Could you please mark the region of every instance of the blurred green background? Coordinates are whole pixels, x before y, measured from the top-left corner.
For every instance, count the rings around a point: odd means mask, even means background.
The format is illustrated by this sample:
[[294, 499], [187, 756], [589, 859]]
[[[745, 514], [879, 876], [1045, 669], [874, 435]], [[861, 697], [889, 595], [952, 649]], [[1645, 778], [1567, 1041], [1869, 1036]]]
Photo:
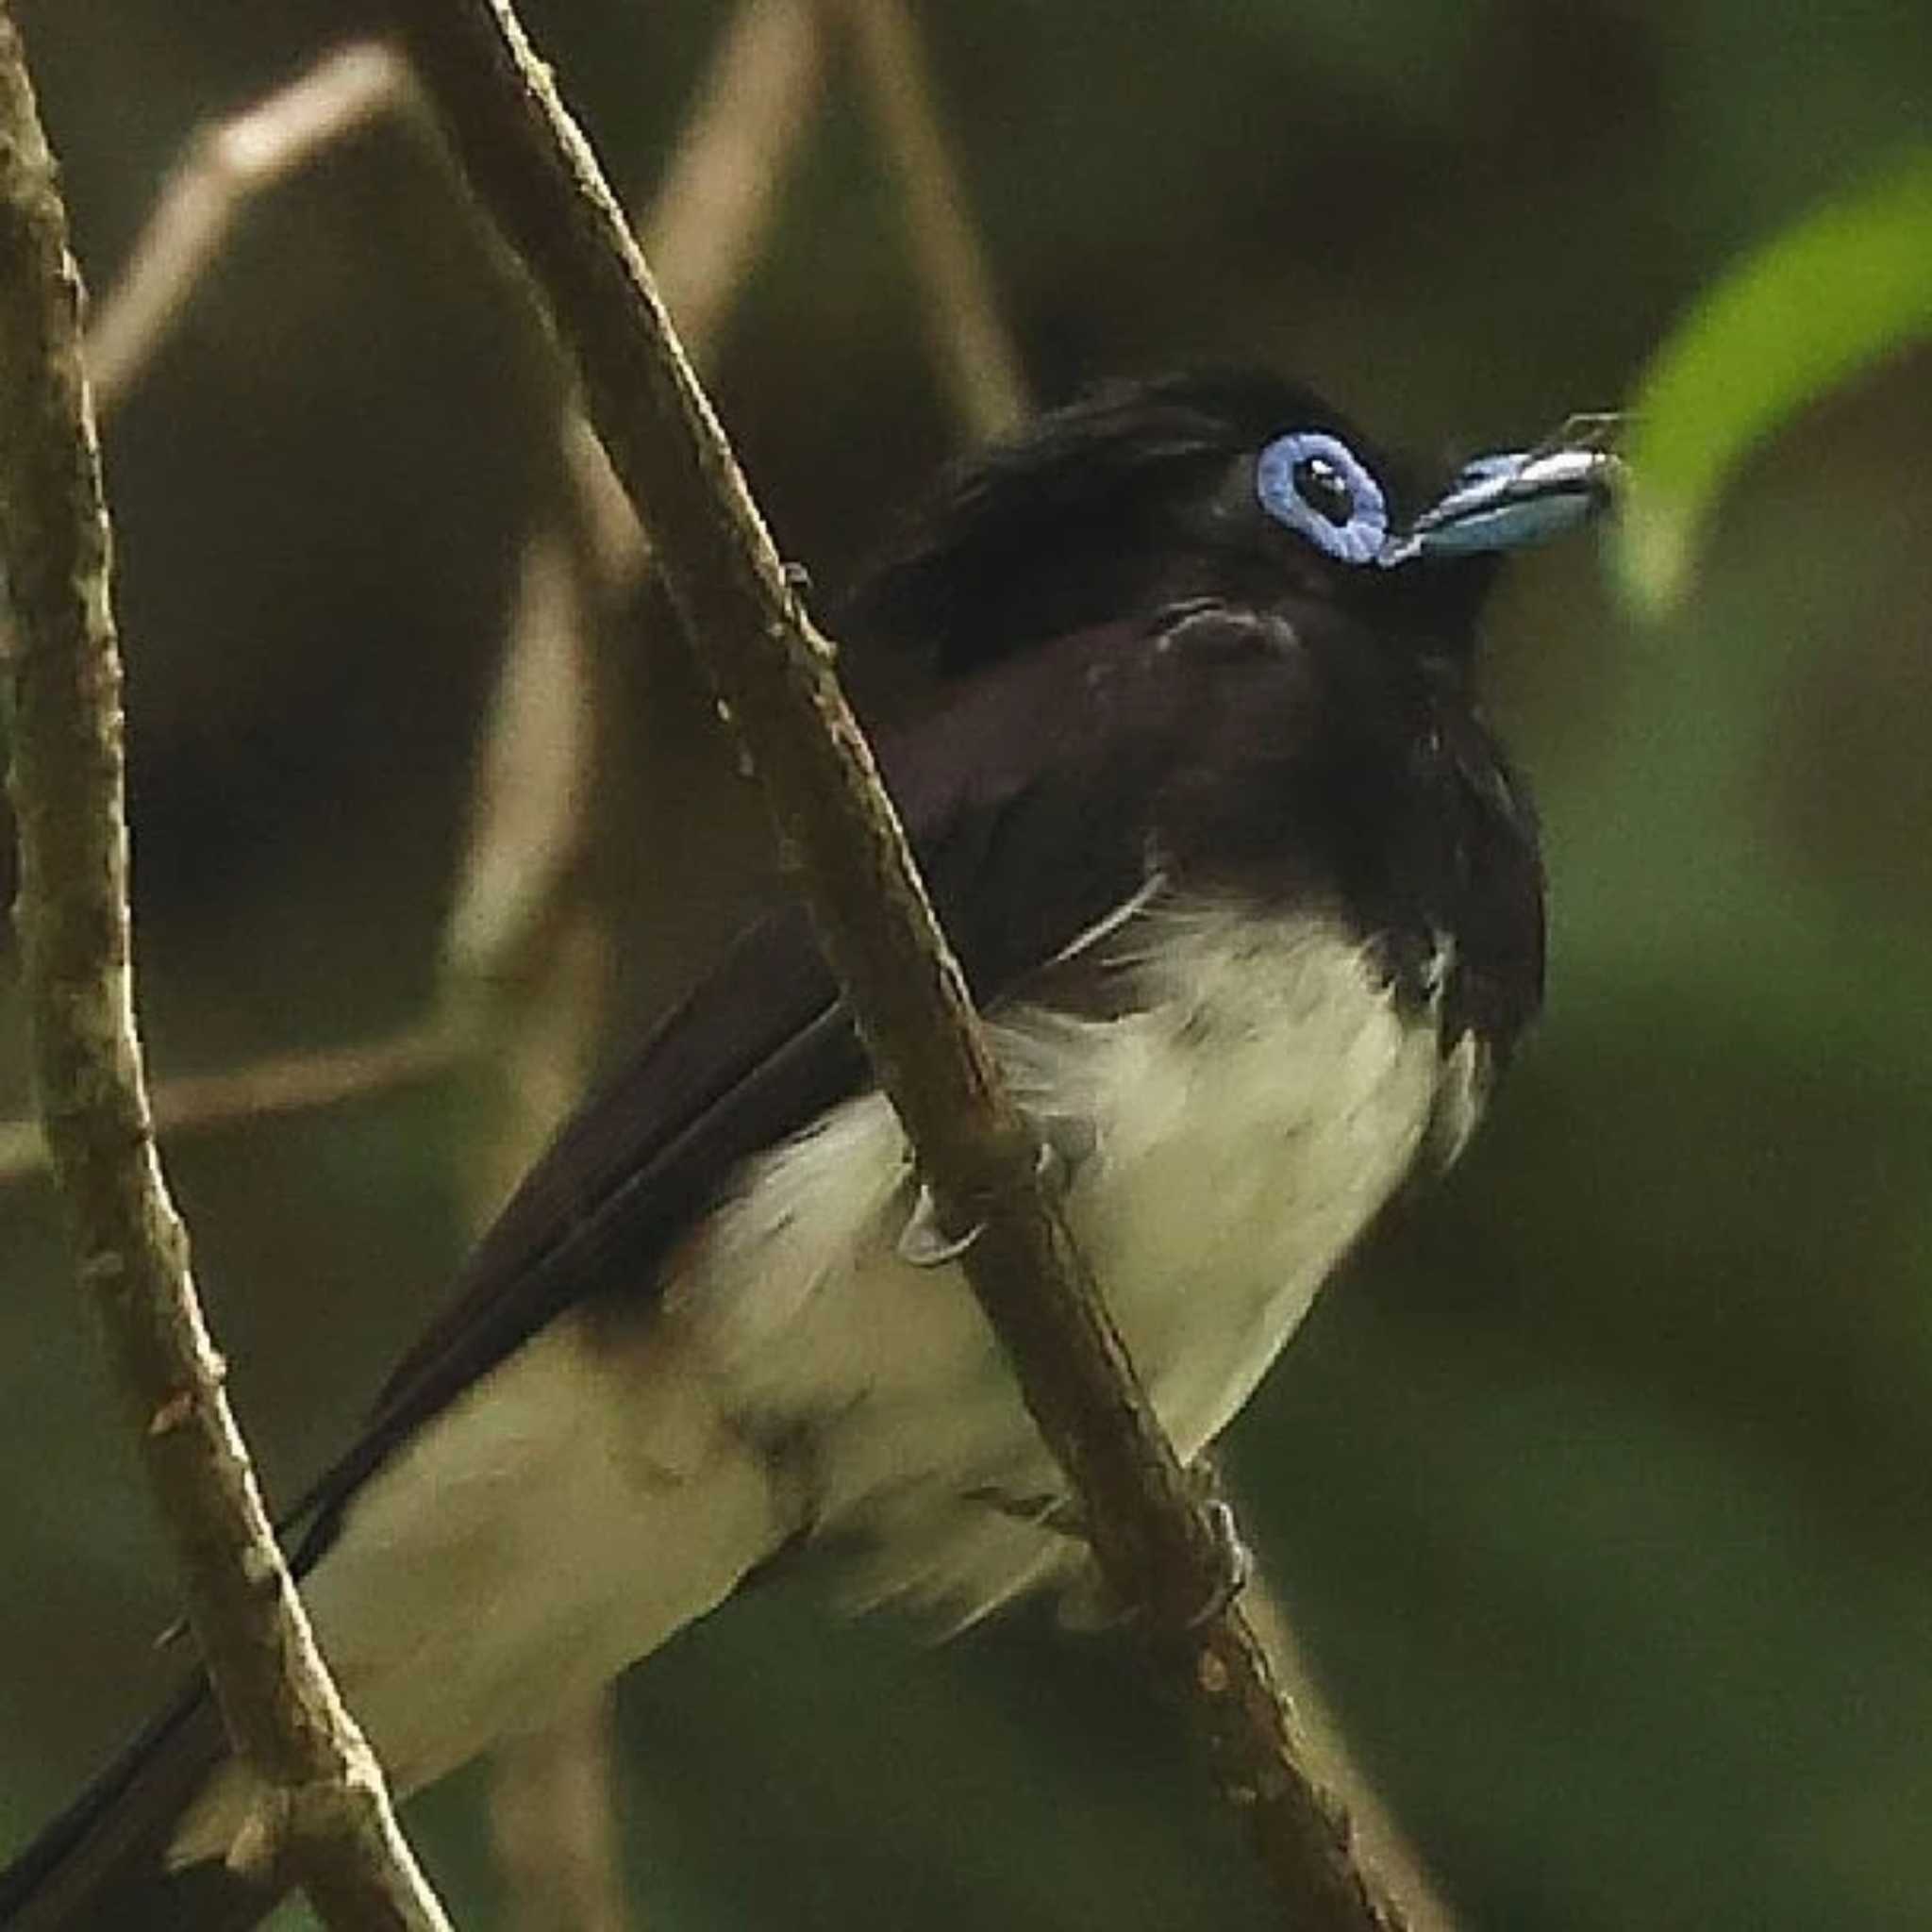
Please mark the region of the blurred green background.
[[[1541, 791], [1554, 884], [1551, 1007], [1490, 1126], [1450, 1185], [1405, 1206], [1339, 1280], [1231, 1437], [1228, 1461], [1255, 1540], [1359, 1753], [1474, 1928], [1924, 1928], [1932, 1916], [1932, 356], [1921, 348], [1850, 384], [1759, 451], [1721, 509], [1692, 593], [1660, 627], [1622, 617], [1585, 545], [1527, 560], [1497, 603], [1489, 670], [1493, 710]], [[1932, 8], [1757, 0], [1419, 0], [1092, 8], [929, 0], [920, 12], [965, 175], [1032, 381], [1049, 398], [1096, 375], [1211, 357], [1262, 360], [1316, 380], [1389, 438], [1431, 449], [1489, 447], [1619, 399], [1673, 319], [1728, 261], [1922, 137], [1932, 107]], [[415, 140], [368, 134], [257, 210], [106, 440], [127, 654], [146, 1034], [163, 1074], [385, 1032], [431, 998], [478, 731], [523, 529], [541, 488], [555, 382], [514, 289]], [[834, 1628], [804, 1585], [732, 1607], [633, 1674], [624, 1689], [625, 1851], [650, 1926], [1259, 1926], [1269, 1907], [1238, 1840], [1112, 1645], [1021, 1612], [936, 1653], [890, 1623]], [[324, 1461], [451, 1271], [463, 1239], [454, 1164], [476, 1095], [450, 1081], [320, 1115], [184, 1137], [168, 1150], [241, 1410], [276, 1494]], [[0, 1191], [9, 1290], [0, 1311], [0, 1847], [14, 1844], [118, 1741], [175, 1668], [150, 1648], [174, 1598], [40, 1183]], [[954, 444], [872, 130], [842, 63], [716, 365], [716, 393], [788, 553], [834, 587], [921, 475]], [[289, 76], [340, 27], [325, 1], [23, 0], [22, 14], [91, 279], [108, 285], [190, 132]], [[620, 937], [622, 1033], [633, 1033], [730, 928], [759, 865], [756, 817], [731, 786], [660, 620], [637, 614], [625, 754], [597, 866]], [[532, 0], [526, 14], [623, 185], [653, 181], [726, 9], [696, 0]], [[494, 1923], [475, 1774], [417, 1807], [425, 1850], [465, 1924]], [[0, 1035], [4, 1109], [25, 1108], [19, 1025]]]

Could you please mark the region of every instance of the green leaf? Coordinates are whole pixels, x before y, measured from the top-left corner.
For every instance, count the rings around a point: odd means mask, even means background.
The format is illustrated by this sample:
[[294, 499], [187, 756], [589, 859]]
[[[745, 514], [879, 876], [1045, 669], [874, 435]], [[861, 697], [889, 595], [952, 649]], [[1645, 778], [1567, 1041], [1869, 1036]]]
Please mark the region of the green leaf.
[[1750, 450], [1799, 409], [1892, 350], [1932, 331], [1932, 148], [1924, 148], [1853, 197], [1827, 207], [1788, 229], [1709, 290], [1655, 355], [1637, 386], [1629, 447], [1630, 484], [1617, 537], [1617, 564], [1626, 595], [1652, 616], [1677, 599], [1688, 581], [1705, 521], [1733, 471]]

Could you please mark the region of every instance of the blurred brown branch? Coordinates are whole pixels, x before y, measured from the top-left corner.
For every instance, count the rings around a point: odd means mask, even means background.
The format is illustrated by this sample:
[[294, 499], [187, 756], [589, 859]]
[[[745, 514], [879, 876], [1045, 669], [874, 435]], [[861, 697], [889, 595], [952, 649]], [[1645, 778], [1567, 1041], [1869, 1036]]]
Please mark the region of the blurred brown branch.
[[614, 1701], [607, 1691], [576, 1710], [561, 1713], [543, 1729], [499, 1743], [492, 1757], [489, 1817], [494, 1853], [510, 1896], [508, 1921], [520, 1932], [622, 1932], [629, 1921], [611, 1791], [614, 1747]]
[[87, 356], [98, 409], [109, 414], [171, 332], [195, 286], [225, 246], [238, 220], [258, 198], [354, 132], [396, 108], [407, 96], [407, 71], [391, 50], [375, 42], [357, 42], [333, 51], [291, 83], [242, 112], [205, 129], [196, 137], [166, 183], [116, 288], [98, 307], [88, 332]]
[[[823, 76], [823, 47], [813, 0], [743, 0], [731, 21], [642, 224], [655, 256], [665, 264], [663, 286], [695, 358], [706, 359], [767, 235], [793, 157], [814, 115]], [[564, 457], [578, 501], [578, 516], [601, 544], [606, 594], [614, 599], [634, 590], [648, 563], [642, 528], [580, 406], [567, 408], [561, 429]]]
[[823, 70], [822, 36], [809, 0], [743, 0], [726, 27], [701, 92], [646, 213], [642, 229], [663, 271], [662, 286], [693, 356], [708, 358], [767, 236], [800, 142], [815, 118]]
[[545, 954], [587, 836], [594, 774], [590, 633], [594, 621], [583, 545], [553, 528], [541, 527], [526, 540], [496, 686], [478, 749], [470, 835], [442, 942], [452, 1007], [471, 1023], [456, 1029], [471, 1040], [501, 1029], [501, 1015], [481, 1014], [492, 991], [518, 976], [532, 954]]
[[17, 29], [0, 6], [0, 537], [14, 636], [8, 660], [13, 700], [11, 788], [21, 856], [18, 914], [41, 1112], [78, 1254], [78, 1277], [92, 1300], [158, 1507], [181, 1565], [192, 1622], [235, 1749], [264, 1787], [252, 1824], [251, 1862], [290, 1871], [331, 1926], [435, 1932], [448, 1924], [400, 1835], [375, 1757], [339, 1699], [276, 1545], [192, 1280], [187, 1233], [168, 1195], [156, 1152], [134, 1013], [119, 650], [111, 610], [108, 525], [78, 325], [82, 289]]
[[[170, 1079], [153, 1089], [153, 1113], [158, 1131], [182, 1131], [328, 1107], [442, 1075], [458, 1063], [465, 1049], [459, 1033], [438, 1020], [375, 1041], [271, 1056], [239, 1068]], [[0, 1185], [46, 1171], [48, 1158], [45, 1140], [38, 1120], [0, 1123]]]
[[995, 296], [993, 275], [945, 140], [915, 25], [905, 0], [820, 0], [847, 30], [902, 206], [909, 254], [916, 269], [936, 365], [948, 387], [957, 414], [974, 439], [986, 439], [1011, 427], [1026, 411], [1026, 391], [1019, 359]]

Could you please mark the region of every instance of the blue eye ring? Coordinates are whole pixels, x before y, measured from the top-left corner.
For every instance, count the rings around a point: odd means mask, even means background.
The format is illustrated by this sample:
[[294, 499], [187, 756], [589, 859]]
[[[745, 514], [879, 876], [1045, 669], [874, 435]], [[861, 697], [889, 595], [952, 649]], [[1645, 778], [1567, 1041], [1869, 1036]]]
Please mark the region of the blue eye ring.
[[[1337, 560], [1353, 566], [1378, 560], [1389, 540], [1386, 499], [1379, 484], [1341, 440], [1324, 432], [1297, 431], [1276, 438], [1262, 449], [1257, 461], [1256, 489], [1258, 500], [1267, 513]], [[1310, 500], [1304, 489], [1304, 466], [1316, 465], [1333, 488], [1346, 489], [1348, 515], [1338, 520], [1332, 502], [1326, 508]]]

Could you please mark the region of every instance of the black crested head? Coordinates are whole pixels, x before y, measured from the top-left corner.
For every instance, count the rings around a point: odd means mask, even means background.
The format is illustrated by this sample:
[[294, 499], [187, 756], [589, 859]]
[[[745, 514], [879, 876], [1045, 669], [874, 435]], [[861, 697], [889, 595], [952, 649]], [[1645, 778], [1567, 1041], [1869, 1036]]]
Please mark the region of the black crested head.
[[1542, 970], [1541, 876], [1532, 808], [1478, 711], [1469, 674], [1480, 604], [1501, 555], [1575, 525], [1606, 501], [1616, 471], [1596, 418], [1536, 447], [1476, 458], [1426, 491], [1313, 392], [1264, 375], [1207, 371], [1103, 389], [955, 466], [858, 601], [847, 634], [925, 655], [940, 675], [935, 720], [915, 758], [888, 762], [915, 823], [953, 792], [981, 800], [997, 851], [1082, 853], [1104, 844], [1153, 861], [1174, 891], [1336, 917], [1382, 960], [1396, 990], [1437, 1013], [1450, 1039], [1472, 1029], [1498, 1055], [1536, 1008]]
[[[954, 464], [879, 560], [855, 600], [848, 627], [858, 636], [930, 653], [942, 675], [968, 671], [1044, 639], [1198, 594], [1273, 603], [1284, 591], [1360, 605], [1366, 617], [1406, 627], [1422, 619], [1455, 641], [1466, 639], [1494, 558], [1474, 553], [1384, 570], [1330, 555], [1270, 512], [1257, 493], [1257, 463], [1271, 445], [1301, 436], [1316, 448], [1313, 465], [1288, 463], [1282, 487], [1292, 490], [1296, 473], [1318, 489], [1338, 483], [1322, 453], [1339, 445], [1378, 498], [1386, 527], [1399, 527], [1424, 508], [1414, 471], [1384, 452], [1313, 391], [1263, 372], [1208, 369], [1104, 386]], [[1317, 516], [1316, 535], [1346, 525], [1348, 505], [1330, 496], [1322, 507], [1342, 512], [1340, 526]]]

